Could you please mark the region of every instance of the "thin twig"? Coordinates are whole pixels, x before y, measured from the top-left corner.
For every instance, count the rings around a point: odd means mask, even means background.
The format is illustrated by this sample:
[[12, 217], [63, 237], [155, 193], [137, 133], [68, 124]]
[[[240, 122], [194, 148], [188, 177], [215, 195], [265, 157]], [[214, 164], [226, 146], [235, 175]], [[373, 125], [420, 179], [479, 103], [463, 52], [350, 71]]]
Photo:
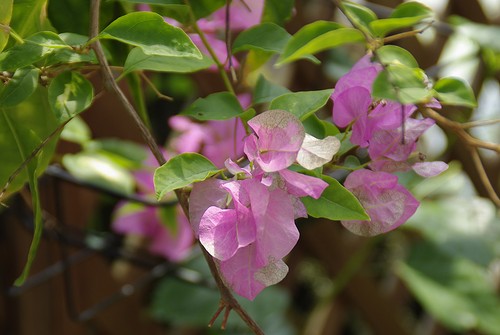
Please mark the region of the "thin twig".
[[[139, 127], [143, 136], [159, 164], [164, 165], [166, 161], [159, 147], [154, 140], [150, 132], [145, 126], [132, 105], [130, 103], [115, 81], [108, 63], [106, 59], [99, 40], [94, 38], [99, 34], [99, 18], [100, 0], [92, 0], [91, 5], [91, 16], [90, 39], [95, 39], [92, 45], [96, 53], [98, 60], [102, 67], [104, 84], [106, 88], [114, 93]], [[264, 334], [260, 328], [242, 307], [241, 307], [223, 281], [220, 275], [214, 260], [201, 244], [200, 245], [202, 250], [221, 295], [221, 303], [227, 308], [234, 309], [253, 332], [258, 335]], [[193, 19], [193, 24], [196, 30], [201, 33], [200, 36], [206, 45], [218, 67], [229, 91], [234, 94], [234, 90], [231, 85], [222, 65], [217, 59], [213, 51], [200, 30], [197, 26], [192, 13]], [[189, 217], [188, 202], [188, 193], [176, 189], [175, 193], [183, 210], [187, 217]], [[188, 0], [185, 2], [189, 4]]]
[[155, 93], [159, 99], [165, 100], [168, 101], [172, 101], [175, 100], [171, 97], [163, 94], [158, 90], [154, 84], [147, 76], [147, 75], [142, 72], [140, 72], [140, 75], [142, 79], [146, 82]]
[[414, 30], [401, 33], [392, 35], [384, 38], [383, 40], [384, 44], [396, 41], [402, 39], [414, 36], [422, 33], [434, 24], [434, 20], [428, 22], [425, 26], [419, 29]]
[[467, 129], [475, 127], [486, 126], [491, 125], [495, 125], [500, 123], [500, 119], [494, 119], [490, 120], [480, 120], [462, 123], [461, 126], [462, 128]]
[[455, 133], [460, 140], [465, 144], [471, 155], [472, 161], [478, 173], [480, 179], [487, 192], [490, 199], [494, 202], [497, 207], [500, 207], [500, 199], [496, 193], [489, 179], [479, 156], [477, 149], [480, 148], [491, 150], [500, 153], [500, 145], [493, 143], [480, 140], [472, 136], [466, 131], [461, 123], [450, 120], [429, 108], [419, 108], [423, 116], [434, 119], [437, 123], [437, 124], [443, 128], [448, 129]]

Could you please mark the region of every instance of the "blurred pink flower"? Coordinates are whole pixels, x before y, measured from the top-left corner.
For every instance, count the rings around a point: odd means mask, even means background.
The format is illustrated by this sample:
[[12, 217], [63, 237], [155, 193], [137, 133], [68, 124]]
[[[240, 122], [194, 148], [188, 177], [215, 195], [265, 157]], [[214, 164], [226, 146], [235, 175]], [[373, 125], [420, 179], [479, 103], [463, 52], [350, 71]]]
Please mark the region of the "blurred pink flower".
[[371, 219], [370, 221], [361, 221], [357, 220], [341, 221], [344, 227], [356, 234], [364, 236], [373, 236], [390, 231], [398, 227], [407, 221], [415, 212], [420, 203], [402, 185], [398, 184], [398, 180], [397, 176], [384, 172], [374, 172], [370, 170], [363, 169], [357, 170], [348, 175], [345, 181], [344, 186], [356, 196], [367, 212]]

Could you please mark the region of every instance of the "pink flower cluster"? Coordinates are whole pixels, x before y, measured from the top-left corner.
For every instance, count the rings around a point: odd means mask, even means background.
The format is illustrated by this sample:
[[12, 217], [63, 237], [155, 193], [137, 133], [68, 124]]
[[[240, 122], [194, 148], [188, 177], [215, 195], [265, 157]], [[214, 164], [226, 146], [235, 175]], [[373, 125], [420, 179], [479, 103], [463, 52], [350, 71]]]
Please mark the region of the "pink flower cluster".
[[[370, 170], [359, 170], [350, 174], [345, 181], [345, 187], [355, 194], [369, 214], [371, 221], [342, 221], [345, 227], [357, 234], [371, 236], [389, 231], [404, 223], [416, 210], [419, 203], [405, 188], [397, 183], [397, 177], [387, 172], [392, 172], [413, 170], [424, 177], [430, 177], [438, 174], [447, 169], [447, 164], [443, 162], [424, 162], [423, 159], [413, 163], [412, 157], [424, 157], [415, 152], [418, 138], [435, 123], [432, 119], [415, 119], [411, 117], [418, 108], [413, 105], [402, 105], [396, 102], [374, 100], [371, 95], [373, 82], [382, 68], [380, 64], [371, 62], [370, 55], [366, 55], [344, 76], [340, 78], [331, 97], [333, 101], [333, 122], [340, 127], [352, 127], [351, 142], [359, 147], [366, 148], [371, 159]], [[436, 108], [441, 107], [437, 101], [433, 101], [428, 106]]]
[[294, 221], [297, 217], [307, 217], [307, 211], [299, 198], [304, 196], [319, 197], [328, 184], [320, 179], [295, 172], [287, 169], [297, 160], [299, 152], [302, 148], [306, 134], [301, 122], [290, 113], [280, 110], [271, 110], [258, 115], [247, 123], [256, 132], [248, 136], [244, 143], [244, 151], [250, 162], [249, 166], [242, 168], [231, 160], [226, 160], [226, 168], [236, 176], [233, 180], [210, 179], [194, 185], [190, 198], [190, 220], [195, 234], [209, 253], [215, 258], [226, 284], [238, 294], [251, 300], [263, 289], [282, 280], [288, 271], [286, 264], [282, 260], [292, 249], [298, 240], [299, 234]]

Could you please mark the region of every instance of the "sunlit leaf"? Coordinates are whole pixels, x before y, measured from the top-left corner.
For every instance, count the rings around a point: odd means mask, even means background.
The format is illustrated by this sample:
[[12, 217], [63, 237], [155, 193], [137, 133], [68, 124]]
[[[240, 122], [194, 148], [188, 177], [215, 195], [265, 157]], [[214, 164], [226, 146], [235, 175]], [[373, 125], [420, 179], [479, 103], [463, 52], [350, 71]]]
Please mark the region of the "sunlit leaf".
[[[13, 4], [13, 0], [4, 0], [0, 2], [0, 24], [4, 25], [5, 26], [9, 26], [12, 15]], [[9, 38], [9, 32], [3, 29], [0, 29], [0, 52], [1, 52], [7, 43]]]
[[282, 55], [278, 60], [277, 66], [287, 63], [309, 56], [316, 53], [348, 43], [364, 42], [364, 36], [359, 30], [352, 28], [346, 28], [334, 22], [324, 21], [317, 21], [303, 27], [295, 34], [291, 38], [286, 45]]
[[378, 49], [377, 50], [377, 55], [381, 63], [385, 65], [394, 64], [402, 64], [408, 67], [413, 68], [418, 68], [418, 63], [410, 52], [400, 47], [393, 45], [385, 45]]
[[327, 218], [331, 220], [369, 220], [369, 217], [355, 196], [345, 188], [335, 179], [328, 176], [322, 176], [322, 179], [328, 183], [329, 185], [323, 192], [319, 199], [314, 199], [310, 197], [305, 197], [301, 199], [305, 206], [309, 215], [318, 218]]
[[59, 122], [62, 123], [72, 118], [89, 107], [92, 102], [93, 96], [93, 86], [88, 80], [79, 73], [67, 71], [62, 73], [52, 80], [48, 90], [48, 100], [52, 110]]
[[385, 99], [402, 102], [403, 104], [407, 104], [423, 102], [428, 102], [432, 96], [432, 92], [427, 88], [425, 72], [418, 68], [413, 68], [400, 64], [391, 64], [377, 76], [373, 84], [373, 97], [381, 99]]
[[133, 71], [144, 70], [149, 70], [159, 72], [168, 72], [187, 73], [196, 72], [210, 67], [215, 64], [210, 57], [203, 55], [201, 59], [194, 57], [176, 57], [170, 56], [148, 55], [143, 52], [141, 48], [134, 48], [129, 54], [125, 62], [124, 69], [124, 73], [129, 73]]
[[436, 91], [436, 96], [442, 104], [463, 106], [472, 108], [478, 106], [472, 89], [468, 83], [460, 78], [456, 78], [448, 77], [438, 80], [434, 86], [434, 90]]
[[187, 186], [195, 182], [202, 181], [212, 176], [220, 171], [214, 164], [202, 155], [194, 153], [185, 153], [176, 156], [160, 167], [156, 169], [154, 176], [154, 182], [157, 198], [160, 199], [164, 197], [168, 192]]
[[200, 52], [183, 30], [166, 23], [162, 16], [151, 12], [133, 12], [120, 17], [107, 26], [98, 36], [100, 38], [114, 39], [141, 48], [145, 54], [152, 55], [201, 58], [202, 57]]
[[398, 5], [388, 19], [381, 19], [370, 22], [370, 26], [377, 36], [381, 36], [382, 37], [392, 31], [401, 29], [413, 26], [424, 20], [432, 17], [433, 13], [431, 9], [424, 5], [418, 2], [408, 2]]

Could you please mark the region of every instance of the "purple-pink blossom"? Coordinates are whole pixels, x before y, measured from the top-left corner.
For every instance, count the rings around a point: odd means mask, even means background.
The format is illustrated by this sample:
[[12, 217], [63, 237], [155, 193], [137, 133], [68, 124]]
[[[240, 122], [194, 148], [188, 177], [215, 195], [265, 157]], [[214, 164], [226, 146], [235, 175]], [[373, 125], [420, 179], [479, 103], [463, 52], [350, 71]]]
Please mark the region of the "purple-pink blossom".
[[344, 227], [356, 234], [364, 236], [372, 236], [388, 232], [398, 227], [407, 221], [415, 212], [419, 205], [419, 203], [408, 190], [398, 183], [397, 176], [384, 172], [376, 172], [365, 169], [355, 171], [348, 175], [345, 181], [344, 186], [356, 196], [372, 220], [368, 221], [352, 220], [347, 221], [345, 220], [341, 221]]

